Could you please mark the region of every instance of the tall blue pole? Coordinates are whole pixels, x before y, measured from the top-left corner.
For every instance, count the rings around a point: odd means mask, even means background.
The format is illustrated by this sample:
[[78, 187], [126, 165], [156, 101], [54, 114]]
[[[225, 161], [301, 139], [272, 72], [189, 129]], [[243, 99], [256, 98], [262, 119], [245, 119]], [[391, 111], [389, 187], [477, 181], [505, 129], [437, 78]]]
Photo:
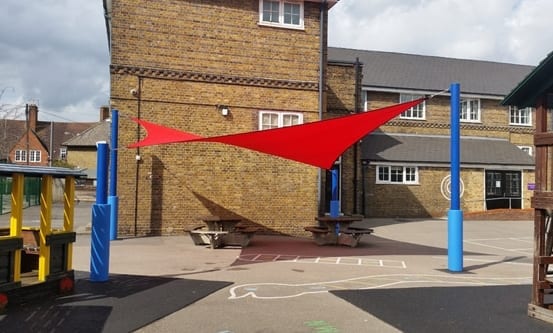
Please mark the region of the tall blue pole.
[[117, 184], [117, 174], [118, 130], [118, 121], [119, 119], [118, 110], [114, 109], [112, 111], [111, 122], [110, 155], [109, 192], [108, 202], [111, 208], [110, 215], [110, 240], [114, 240], [117, 239], [118, 215], [118, 207]]
[[448, 213], [448, 269], [453, 272], [459, 272], [463, 270], [463, 213], [460, 207], [460, 109], [460, 83], [452, 83], [450, 87], [451, 99], [450, 103], [451, 111], [451, 140], [450, 145], [451, 173], [450, 178], [451, 182], [450, 186], [451, 190], [451, 194], [450, 209]]
[[109, 239], [110, 213], [110, 206], [107, 202], [108, 168], [108, 144], [105, 142], [97, 142], [97, 173], [96, 196], [96, 203], [92, 205], [92, 221], [91, 244], [90, 280], [94, 282], [103, 282], [108, 280], [109, 271], [110, 237]]

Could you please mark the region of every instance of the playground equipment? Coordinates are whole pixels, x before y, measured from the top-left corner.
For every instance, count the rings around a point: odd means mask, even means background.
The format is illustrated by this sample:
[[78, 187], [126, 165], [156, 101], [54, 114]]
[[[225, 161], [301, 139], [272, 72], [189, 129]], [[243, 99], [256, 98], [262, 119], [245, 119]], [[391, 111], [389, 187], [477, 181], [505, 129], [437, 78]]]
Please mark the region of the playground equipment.
[[[74, 272], [72, 268], [72, 244], [76, 238], [76, 234], [73, 230], [74, 220], [74, 201], [75, 179], [86, 175], [80, 171], [65, 168], [51, 167], [35, 167], [5, 164], [0, 164], [0, 176], [12, 177], [11, 206], [11, 212], [9, 228], [0, 228], [0, 312], [5, 309], [8, 304], [19, 303], [48, 294], [72, 291], [74, 283]], [[41, 178], [40, 191], [40, 227], [24, 227], [23, 213], [24, 203], [24, 187], [25, 177], [37, 177]], [[52, 229], [53, 186], [55, 177], [65, 179], [63, 201], [63, 224], [61, 228]]]

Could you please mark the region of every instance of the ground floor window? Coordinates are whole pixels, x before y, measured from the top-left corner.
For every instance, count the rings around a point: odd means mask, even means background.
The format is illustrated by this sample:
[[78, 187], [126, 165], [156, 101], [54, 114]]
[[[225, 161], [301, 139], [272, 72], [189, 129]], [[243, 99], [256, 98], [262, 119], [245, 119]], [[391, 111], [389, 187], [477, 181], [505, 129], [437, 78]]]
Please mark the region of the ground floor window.
[[505, 208], [514, 209], [512, 208], [520, 209], [522, 201], [522, 192], [521, 171], [486, 170], [486, 209], [490, 210], [491, 209]]
[[418, 184], [418, 168], [413, 166], [401, 166], [379, 165], [377, 167], [376, 184]]

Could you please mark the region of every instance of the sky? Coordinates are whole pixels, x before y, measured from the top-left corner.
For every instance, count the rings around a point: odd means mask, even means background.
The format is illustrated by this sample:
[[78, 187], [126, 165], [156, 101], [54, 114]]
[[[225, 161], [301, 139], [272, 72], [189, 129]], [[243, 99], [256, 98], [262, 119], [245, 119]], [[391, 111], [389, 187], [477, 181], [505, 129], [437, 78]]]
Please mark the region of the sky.
[[[103, 11], [102, 0], [3, 0], [0, 15], [0, 119], [23, 117], [26, 102], [39, 105], [39, 121], [94, 122], [99, 120], [100, 107], [109, 103], [109, 53]], [[502, 62], [535, 66], [553, 50], [553, 24], [549, 21], [553, 10], [553, 0], [341, 0], [329, 11], [329, 45], [339, 47]]]

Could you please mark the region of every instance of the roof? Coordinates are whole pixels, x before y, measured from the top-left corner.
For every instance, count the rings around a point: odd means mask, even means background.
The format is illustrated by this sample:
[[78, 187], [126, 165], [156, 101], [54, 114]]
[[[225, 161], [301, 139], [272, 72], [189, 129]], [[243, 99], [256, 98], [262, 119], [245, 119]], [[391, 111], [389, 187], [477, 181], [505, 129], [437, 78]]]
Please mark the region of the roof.
[[[419, 135], [407, 134], [385, 134], [381, 132], [371, 134], [362, 141], [362, 159], [378, 162], [427, 163], [450, 163], [450, 137], [446, 136]], [[461, 164], [517, 166], [526, 166], [534, 168], [534, 161], [532, 157], [508, 141], [503, 139], [476, 137], [461, 137]]]
[[[58, 153], [56, 150], [63, 145], [62, 143], [74, 136], [79, 135], [79, 133], [94, 125], [96, 123], [84, 122], [53, 122], [39, 121], [37, 124], [36, 134], [40, 139], [47, 149], [52, 149], [51, 155], [54, 156]], [[50, 141], [52, 142], [50, 147]]]
[[[553, 92], [553, 52], [551, 52], [545, 59], [541, 61], [539, 65], [523, 79], [518, 84], [504, 99], [501, 103], [504, 105], [514, 105], [520, 107], [536, 107], [538, 98], [548, 93], [551, 95]], [[550, 95], [547, 102], [549, 108], [553, 108], [553, 98]]]
[[68, 147], [75, 146], [96, 146], [97, 142], [102, 141], [109, 142], [110, 139], [111, 121], [103, 121], [98, 123], [61, 144]]
[[47, 167], [27, 166], [12, 164], [0, 164], [0, 175], [9, 176], [17, 173], [22, 174], [29, 176], [34, 176], [51, 175], [56, 178], [62, 178], [68, 176], [82, 177], [86, 175], [80, 170], [66, 168], [56, 167]]
[[452, 82], [460, 82], [462, 93], [502, 97], [508, 94], [515, 85], [533, 70], [533, 66], [511, 64], [477, 60], [471, 60], [419, 55], [329, 47], [328, 52], [329, 62], [355, 62], [357, 58], [363, 65], [363, 75], [362, 84], [365, 87], [439, 92], [448, 89]]
[[326, 3], [328, 8], [330, 8], [334, 6], [339, 0], [307, 0], [305, 1], [311, 2], [322, 3]]

